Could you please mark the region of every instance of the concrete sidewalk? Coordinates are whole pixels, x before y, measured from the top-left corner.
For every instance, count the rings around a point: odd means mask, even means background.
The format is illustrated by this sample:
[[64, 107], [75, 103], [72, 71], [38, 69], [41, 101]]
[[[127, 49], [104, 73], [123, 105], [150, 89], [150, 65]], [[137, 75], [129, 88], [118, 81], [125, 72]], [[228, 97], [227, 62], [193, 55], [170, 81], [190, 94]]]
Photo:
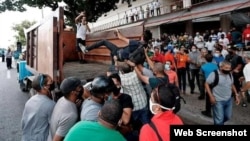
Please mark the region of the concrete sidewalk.
[[[201, 111], [205, 110], [205, 99], [203, 100], [198, 100], [198, 98], [199, 94], [197, 89], [195, 90], [195, 94], [187, 95], [182, 95], [186, 101], [186, 104], [182, 103], [184, 102], [181, 103], [182, 105], [180, 112], [177, 114], [180, 115], [185, 123], [186, 124], [201, 124], [212, 125], [213, 123], [213, 119], [205, 116], [201, 114]], [[232, 119], [231, 119], [227, 122], [224, 124], [231, 125], [250, 125], [250, 103], [248, 103], [248, 107], [242, 107], [240, 103], [240, 105], [236, 105], [234, 102], [233, 107], [233, 114]], [[189, 87], [188, 85], [187, 87], [187, 91], [185, 92], [190, 92]]]

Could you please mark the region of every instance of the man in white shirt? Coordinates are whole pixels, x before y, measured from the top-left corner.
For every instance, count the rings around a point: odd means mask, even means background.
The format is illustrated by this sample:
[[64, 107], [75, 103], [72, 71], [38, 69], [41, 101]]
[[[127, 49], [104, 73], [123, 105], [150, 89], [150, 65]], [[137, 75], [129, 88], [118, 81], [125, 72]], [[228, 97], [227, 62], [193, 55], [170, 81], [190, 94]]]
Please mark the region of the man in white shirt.
[[[246, 101], [246, 97], [245, 99], [246, 95], [248, 99], [248, 102], [250, 102], [250, 53], [248, 52], [249, 53], [245, 53], [244, 57], [246, 62], [246, 64], [243, 70], [244, 77], [245, 79], [245, 83], [241, 89], [241, 93], [243, 97], [242, 107], [243, 105], [243, 107], [247, 107]], [[248, 93], [248, 95], [245, 94]]]
[[198, 47], [196, 48], [200, 49], [204, 48], [204, 44], [205, 46], [203, 36], [198, 33], [200, 32], [197, 32], [195, 37], [194, 40], [194, 44]]
[[161, 5], [159, 1], [157, 0], [155, 0], [154, 5], [154, 9], [156, 10], [157, 14], [157, 16], [161, 14], [160, 5]]
[[153, 1], [149, 6], [150, 11], [151, 15], [152, 18], [154, 15], [154, 6]]
[[86, 36], [87, 32], [90, 32], [90, 29], [86, 20], [85, 12], [81, 12], [75, 19], [75, 21], [77, 29], [76, 37], [77, 41], [77, 46], [76, 44], [79, 60], [80, 63], [86, 63], [86, 61], [84, 59], [84, 55], [83, 50], [85, 50], [86, 42], [85, 44]]
[[219, 43], [221, 43], [225, 46], [227, 47], [229, 45], [229, 41], [227, 37], [226, 38], [224, 34], [221, 34], [219, 41]]
[[136, 6], [133, 10], [133, 13], [135, 21], [139, 20], [138, 12]]

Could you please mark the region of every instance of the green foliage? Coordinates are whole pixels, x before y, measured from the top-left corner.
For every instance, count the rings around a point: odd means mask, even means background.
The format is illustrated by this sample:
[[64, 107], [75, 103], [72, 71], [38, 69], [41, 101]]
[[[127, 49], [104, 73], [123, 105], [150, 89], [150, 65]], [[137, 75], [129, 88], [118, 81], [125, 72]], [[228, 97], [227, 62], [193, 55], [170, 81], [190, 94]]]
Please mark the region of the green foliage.
[[68, 22], [66, 23], [74, 23], [74, 20], [76, 16], [78, 16], [79, 12], [86, 11], [87, 19], [90, 22], [94, 22], [101, 16], [109, 11], [117, 9], [117, 5], [116, 4], [120, 1], [118, 0], [6, 0], [2, 2], [0, 2], [0, 13], [6, 11], [6, 10], [15, 11], [22, 11], [20, 12], [27, 10], [23, 6], [27, 5], [31, 7], [36, 7], [40, 8], [45, 7], [49, 7], [54, 11], [59, 7], [58, 3], [63, 2], [66, 4], [64, 13], [66, 18]]
[[27, 29], [36, 23], [35, 21], [31, 22], [26, 20], [24, 21], [23, 21], [19, 24], [15, 24], [12, 26], [12, 30], [14, 30], [17, 34], [16, 36], [15, 34], [16, 41], [18, 41], [22, 43], [22, 45], [26, 45], [26, 40], [25, 36], [24, 29]]

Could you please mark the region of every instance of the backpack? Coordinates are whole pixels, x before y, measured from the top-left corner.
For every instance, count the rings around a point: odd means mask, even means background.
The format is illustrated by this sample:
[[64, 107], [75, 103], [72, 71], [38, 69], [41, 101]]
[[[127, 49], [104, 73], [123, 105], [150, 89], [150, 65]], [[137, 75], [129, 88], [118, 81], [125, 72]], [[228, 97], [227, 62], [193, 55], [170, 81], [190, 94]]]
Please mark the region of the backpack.
[[169, 89], [175, 96], [176, 101], [175, 102], [175, 109], [172, 111], [175, 113], [179, 112], [181, 108], [181, 101], [182, 99], [185, 105], [186, 103], [186, 102], [184, 98], [180, 95], [180, 91], [178, 87], [174, 84], [168, 83], [164, 83], [163, 80], [158, 78], [159, 81], [160, 79], [161, 83], [160, 85], [165, 84], [165, 87], [166, 85]]
[[[211, 90], [216, 86], [218, 85], [219, 79], [219, 75], [217, 70], [212, 71], [215, 73], [215, 78], [213, 83], [209, 84], [209, 86]], [[230, 78], [232, 81], [232, 75], [233, 74], [229, 73]]]

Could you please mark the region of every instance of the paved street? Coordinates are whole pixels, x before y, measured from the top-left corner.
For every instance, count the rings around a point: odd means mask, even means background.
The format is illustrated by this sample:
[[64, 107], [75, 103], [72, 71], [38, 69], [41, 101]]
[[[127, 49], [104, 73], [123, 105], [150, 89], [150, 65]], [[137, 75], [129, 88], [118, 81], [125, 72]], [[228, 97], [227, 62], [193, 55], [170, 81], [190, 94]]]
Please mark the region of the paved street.
[[17, 82], [17, 72], [15, 68], [11, 69], [12, 70], [7, 70], [6, 63], [0, 62], [0, 114], [0, 141], [20, 141], [21, 139], [21, 124], [20, 124], [22, 113], [24, 106], [24, 105], [28, 98], [28, 94], [21, 91]]

